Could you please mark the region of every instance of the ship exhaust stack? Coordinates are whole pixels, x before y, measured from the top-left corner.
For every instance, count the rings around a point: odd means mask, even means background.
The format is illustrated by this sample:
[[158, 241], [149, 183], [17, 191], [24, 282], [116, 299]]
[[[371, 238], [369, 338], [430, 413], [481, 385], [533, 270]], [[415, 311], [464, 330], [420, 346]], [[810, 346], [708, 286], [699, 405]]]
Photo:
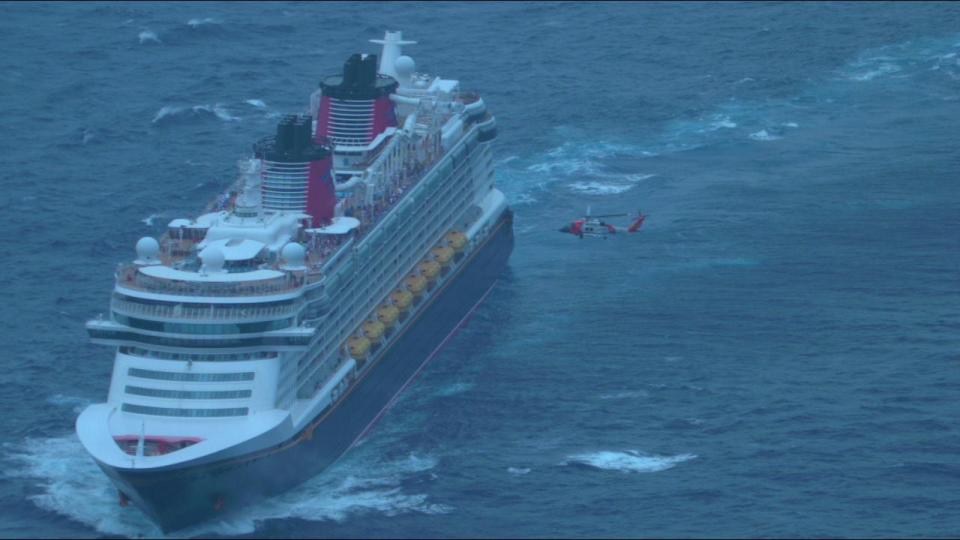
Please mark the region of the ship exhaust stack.
[[267, 212], [301, 212], [311, 215], [315, 225], [328, 223], [333, 219], [336, 199], [332, 175], [332, 151], [330, 147], [312, 140], [312, 117], [305, 115], [287, 115], [281, 119], [275, 136], [264, 138], [254, 145], [255, 155], [262, 163], [261, 197], [263, 210]]
[[390, 76], [377, 73], [377, 55], [354, 54], [345, 62], [342, 75], [329, 76], [320, 83], [321, 97], [317, 115], [316, 141], [321, 142], [328, 140], [336, 145], [355, 146], [364, 146], [389, 127], [397, 127], [396, 111], [390, 97], [399, 86], [397, 80]]

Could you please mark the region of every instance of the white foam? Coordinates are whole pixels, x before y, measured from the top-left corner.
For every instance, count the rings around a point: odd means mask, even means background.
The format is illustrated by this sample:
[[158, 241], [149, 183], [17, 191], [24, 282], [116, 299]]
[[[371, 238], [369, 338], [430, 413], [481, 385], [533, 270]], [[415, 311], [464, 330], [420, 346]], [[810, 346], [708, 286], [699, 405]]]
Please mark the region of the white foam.
[[249, 99], [244, 102], [256, 108], [262, 109], [266, 109], [268, 107], [267, 106], [264, 101], [257, 99]]
[[149, 42], [160, 43], [161, 42], [156, 33], [152, 31], [148, 30], [144, 30], [139, 33], [138, 36], [140, 44], [144, 44]]
[[72, 411], [78, 414], [91, 403], [90, 399], [72, 396], [68, 396], [61, 394], [56, 394], [47, 398], [47, 403], [58, 406], [66, 407], [70, 407]]
[[731, 129], [736, 128], [738, 124], [732, 120], [728, 115], [717, 114], [712, 116], [713, 120], [703, 131], [705, 132], [714, 131], [721, 129]]
[[627, 399], [644, 398], [649, 397], [649, 392], [642, 390], [635, 390], [631, 391], [623, 391], [604, 394], [600, 394], [599, 398], [605, 400], [616, 400]]
[[[411, 512], [434, 514], [451, 512], [450, 506], [428, 502], [426, 494], [405, 493], [400, 483], [407, 477], [427, 472], [436, 466], [436, 459], [412, 455], [397, 461], [372, 464], [355, 454], [352, 459], [341, 461], [329, 470], [284, 494], [238, 510], [234, 513], [228, 512], [220, 518], [178, 532], [178, 536], [250, 534], [255, 531], [257, 523], [269, 519], [295, 518], [312, 521], [343, 521], [352, 516], [373, 512], [392, 516]], [[18, 445], [5, 445], [11, 464], [4, 465], [4, 474], [10, 478], [24, 479], [36, 484], [42, 492], [29, 498], [42, 509], [60, 514], [95, 529], [103, 534], [137, 537], [158, 537], [162, 535], [160, 530], [133, 506], [121, 508], [118, 503], [117, 490], [89, 457], [73, 434], [59, 438], [29, 439]]]
[[219, 21], [212, 18], [191, 18], [187, 23], [190, 27], [195, 28], [206, 25], [215, 24], [219, 24]]
[[659, 456], [643, 454], [635, 450], [625, 451], [603, 451], [579, 454], [569, 456], [565, 464], [578, 464], [604, 470], [614, 470], [627, 473], [634, 472], [646, 473], [663, 471], [671, 468], [680, 463], [694, 459], [697, 455], [689, 454], [682, 454], [674, 456]]
[[231, 115], [227, 109], [219, 103], [214, 105], [197, 105], [192, 107], [191, 110], [195, 113], [206, 112], [211, 113], [221, 120], [226, 121], [238, 121], [242, 120], [238, 117]]
[[612, 195], [625, 192], [633, 188], [638, 182], [655, 176], [652, 174], [635, 174], [621, 177], [621, 181], [610, 181], [606, 182], [598, 181], [582, 181], [573, 183], [569, 186], [572, 191], [585, 194], [594, 195]]
[[520, 476], [521, 475], [525, 475], [531, 472], [531, 468], [524, 468], [508, 467], [507, 472], [511, 474]]
[[141, 220], [145, 225], [149, 226], [153, 226], [154, 222], [155, 219], [161, 215], [157, 214], [152, 214], [148, 216], [148, 217]]
[[764, 129], [761, 130], [753, 133], [752, 132], [749, 136], [751, 139], [759, 141], [771, 141], [778, 140], [783, 137], [769, 133]]
[[853, 80], [864, 82], [869, 81], [881, 76], [901, 71], [900, 66], [890, 63], [883, 63], [873, 69], [863, 72], [851, 74], [849, 78]]
[[185, 109], [181, 107], [165, 106], [158, 110], [153, 119], [151, 123], [156, 123], [169, 116], [174, 115]]
[[570, 185], [570, 189], [576, 192], [593, 195], [609, 195], [622, 193], [632, 188], [632, 185], [612, 184], [607, 184], [600, 182], [577, 182]]
[[794, 122], [787, 122], [780, 125], [790, 128], [798, 128], [799, 126], [799, 124]]
[[155, 124], [169, 117], [185, 116], [191, 114], [209, 113], [212, 114], [222, 121], [240, 121], [241, 118], [233, 115], [221, 104], [213, 105], [196, 105], [191, 107], [175, 106], [165, 106], [158, 110], [151, 122]]
[[454, 383], [446, 386], [436, 393], [439, 396], [451, 396], [467, 392], [475, 386], [471, 383]]

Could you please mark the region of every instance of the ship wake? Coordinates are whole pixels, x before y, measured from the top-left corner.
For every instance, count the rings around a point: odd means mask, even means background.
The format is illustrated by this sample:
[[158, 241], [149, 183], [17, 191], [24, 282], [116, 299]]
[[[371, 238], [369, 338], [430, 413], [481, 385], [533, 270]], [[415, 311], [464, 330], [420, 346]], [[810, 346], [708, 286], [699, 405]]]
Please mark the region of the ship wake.
[[[283, 494], [263, 501], [257, 505], [226, 513], [218, 518], [175, 533], [173, 537], [191, 537], [199, 535], [233, 535], [254, 533], [259, 523], [273, 519], [295, 518], [310, 521], [345, 521], [354, 516], [375, 513], [391, 516], [409, 513], [437, 514], [450, 512], [451, 508], [429, 501], [426, 493], [409, 493], [405, 486], [408, 482], [421, 485], [423, 480], [435, 478], [430, 472], [436, 465], [436, 459], [412, 455], [392, 461], [379, 463], [361, 462], [356, 455], [335, 465], [322, 474]], [[28, 497], [38, 508], [65, 516], [104, 534], [134, 537], [163, 537], [162, 531], [134, 507], [120, 508], [116, 489], [88, 456], [75, 435], [53, 438], [31, 438], [18, 445], [7, 445], [5, 476], [29, 484], [26, 490]]]

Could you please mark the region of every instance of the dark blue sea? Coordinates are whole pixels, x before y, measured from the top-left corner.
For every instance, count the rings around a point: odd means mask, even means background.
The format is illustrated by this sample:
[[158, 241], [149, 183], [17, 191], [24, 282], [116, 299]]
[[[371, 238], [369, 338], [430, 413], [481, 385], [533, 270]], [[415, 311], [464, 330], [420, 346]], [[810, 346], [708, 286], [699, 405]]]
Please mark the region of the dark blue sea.
[[[321, 77], [337, 72], [352, 52], [379, 52], [369, 41], [394, 28], [420, 43], [405, 49], [423, 70], [456, 79], [481, 94], [499, 124], [497, 181], [515, 209], [516, 246], [508, 269], [474, 317], [364, 440], [332, 468], [288, 493], [189, 530], [181, 535], [272, 537], [956, 537], [960, 530], [960, 4], [953, 3], [746, 3], [227, 4], [3, 3], [0, 21], [0, 250], [4, 264], [0, 333], [0, 537], [156, 536], [160, 532], [133, 507], [119, 508], [115, 491], [73, 435], [74, 420], [85, 405], [106, 399], [112, 352], [88, 343], [83, 322], [107, 310], [114, 270], [142, 235], [158, 235], [173, 217], [195, 215], [234, 179], [237, 160], [250, 156], [252, 141], [273, 131], [279, 114], [302, 111]], [[594, 214], [642, 211], [649, 216], [640, 234], [584, 241], [556, 231], [590, 208]]]

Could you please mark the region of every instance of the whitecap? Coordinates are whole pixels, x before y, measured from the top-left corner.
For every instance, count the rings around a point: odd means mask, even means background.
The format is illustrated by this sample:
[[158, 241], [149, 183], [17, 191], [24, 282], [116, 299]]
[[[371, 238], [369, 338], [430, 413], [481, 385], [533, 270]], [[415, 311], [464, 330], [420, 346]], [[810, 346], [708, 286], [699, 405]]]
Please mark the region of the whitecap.
[[520, 476], [521, 475], [525, 475], [531, 472], [531, 468], [526, 468], [508, 467], [507, 472], [511, 474]]
[[218, 104], [213, 106], [212, 110], [215, 115], [220, 119], [226, 121], [240, 121], [242, 118], [235, 116], [231, 115], [227, 109], [221, 105]]
[[170, 116], [175, 115], [179, 113], [185, 109], [183, 107], [165, 106], [158, 110], [153, 119], [151, 123], [157, 123], [166, 118]]
[[799, 126], [799, 124], [795, 122], [787, 122], [780, 125], [790, 128], [798, 128]]
[[219, 22], [212, 18], [192, 18], [186, 23], [192, 28], [197, 28], [201, 26], [213, 24], [219, 24]]
[[649, 392], [642, 390], [635, 390], [631, 391], [623, 391], [603, 394], [599, 395], [599, 399], [606, 400], [616, 400], [640, 398], [644, 398], [649, 397]]
[[149, 226], [153, 226], [154, 222], [155, 219], [161, 215], [157, 214], [152, 214], [148, 216], [148, 217], [141, 220], [145, 225]]
[[[372, 512], [392, 516], [410, 513], [441, 514], [453, 511], [449, 506], [430, 502], [426, 494], [405, 492], [401, 483], [412, 475], [425, 474], [438, 463], [435, 458], [412, 455], [394, 462], [377, 463], [341, 461], [326, 472], [283, 494], [233, 512], [228, 512], [216, 520], [208, 521], [178, 532], [178, 536], [191, 537], [196, 536], [249, 534], [255, 532], [258, 521], [294, 518], [310, 521], [343, 521], [353, 516]], [[121, 508], [118, 503], [117, 490], [89, 457], [75, 435], [56, 438], [28, 439], [21, 445], [6, 445], [8, 460], [14, 462], [3, 468], [7, 477], [35, 481], [41, 492], [27, 498], [39, 507], [65, 516], [95, 529], [102, 534], [136, 537], [161, 537], [161, 531], [134, 507]]]
[[191, 107], [177, 106], [164, 106], [156, 113], [151, 123], [156, 124], [181, 117], [211, 115], [223, 121], [234, 122], [242, 119], [231, 114], [227, 108], [220, 104], [214, 105], [196, 105]]
[[719, 115], [713, 115], [713, 121], [704, 129], [700, 132], [713, 131], [721, 129], [729, 129], [736, 128], [738, 124], [735, 122], [727, 115], [717, 114]]
[[257, 99], [249, 99], [244, 102], [256, 108], [262, 109], [266, 109], [268, 107], [267, 106], [264, 101]]
[[674, 456], [661, 456], [644, 454], [634, 450], [625, 451], [600, 451], [573, 455], [568, 457], [564, 465], [577, 465], [604, 470], [614, 470], [627, 473], [632, 472], [646, 473], [663, 471], [671, 468], [680, 463], [691, 460], [698, 456], [691, 454], [682, 454]]
[[148, 30], [144, 30], [139, 33], [138, 36], [140, 44], [144, 44], [149, 42], [160, 43], [161, 42], [156, 33], [152, 31]]
[[613, 195], [625, 192], [633, 188], [640, 181], [653, 177], [653, 174], [635, 174], [621, 177], [621, 181], [586, 181], [574, 182], [569, 186], [572, 191], [590, 195]]
[[455, 384], [448, 385], [441, 389], [436, 395], [447, 397], [463, 393], [470, 390], [475, 386], [471, 383], [453, 383]]
[[889, 63], [885, 63], [880, 65], [875, 69], [869, 70], [864, 72], [852, 74], [849, 77], [850, 79], [863, 82], [872, 80], [875, 78], [892, 73], [902, 71], [899, 65]]
[[570, 185], [570, 190], [581, 193], [592, 195], [609, 195], [622, 193], [632, 188], [632, 185], [614, 184], [608, 184], [592, 181], [594, 182], [577, 182]]
[[751, 139], [759, 141], [772, 141], [777, 140], [782, 138], [781, 136], [772, 134], [767, 132], [767, 130], [763, 129], [762, 130], [752, 133], [749, 136]]

